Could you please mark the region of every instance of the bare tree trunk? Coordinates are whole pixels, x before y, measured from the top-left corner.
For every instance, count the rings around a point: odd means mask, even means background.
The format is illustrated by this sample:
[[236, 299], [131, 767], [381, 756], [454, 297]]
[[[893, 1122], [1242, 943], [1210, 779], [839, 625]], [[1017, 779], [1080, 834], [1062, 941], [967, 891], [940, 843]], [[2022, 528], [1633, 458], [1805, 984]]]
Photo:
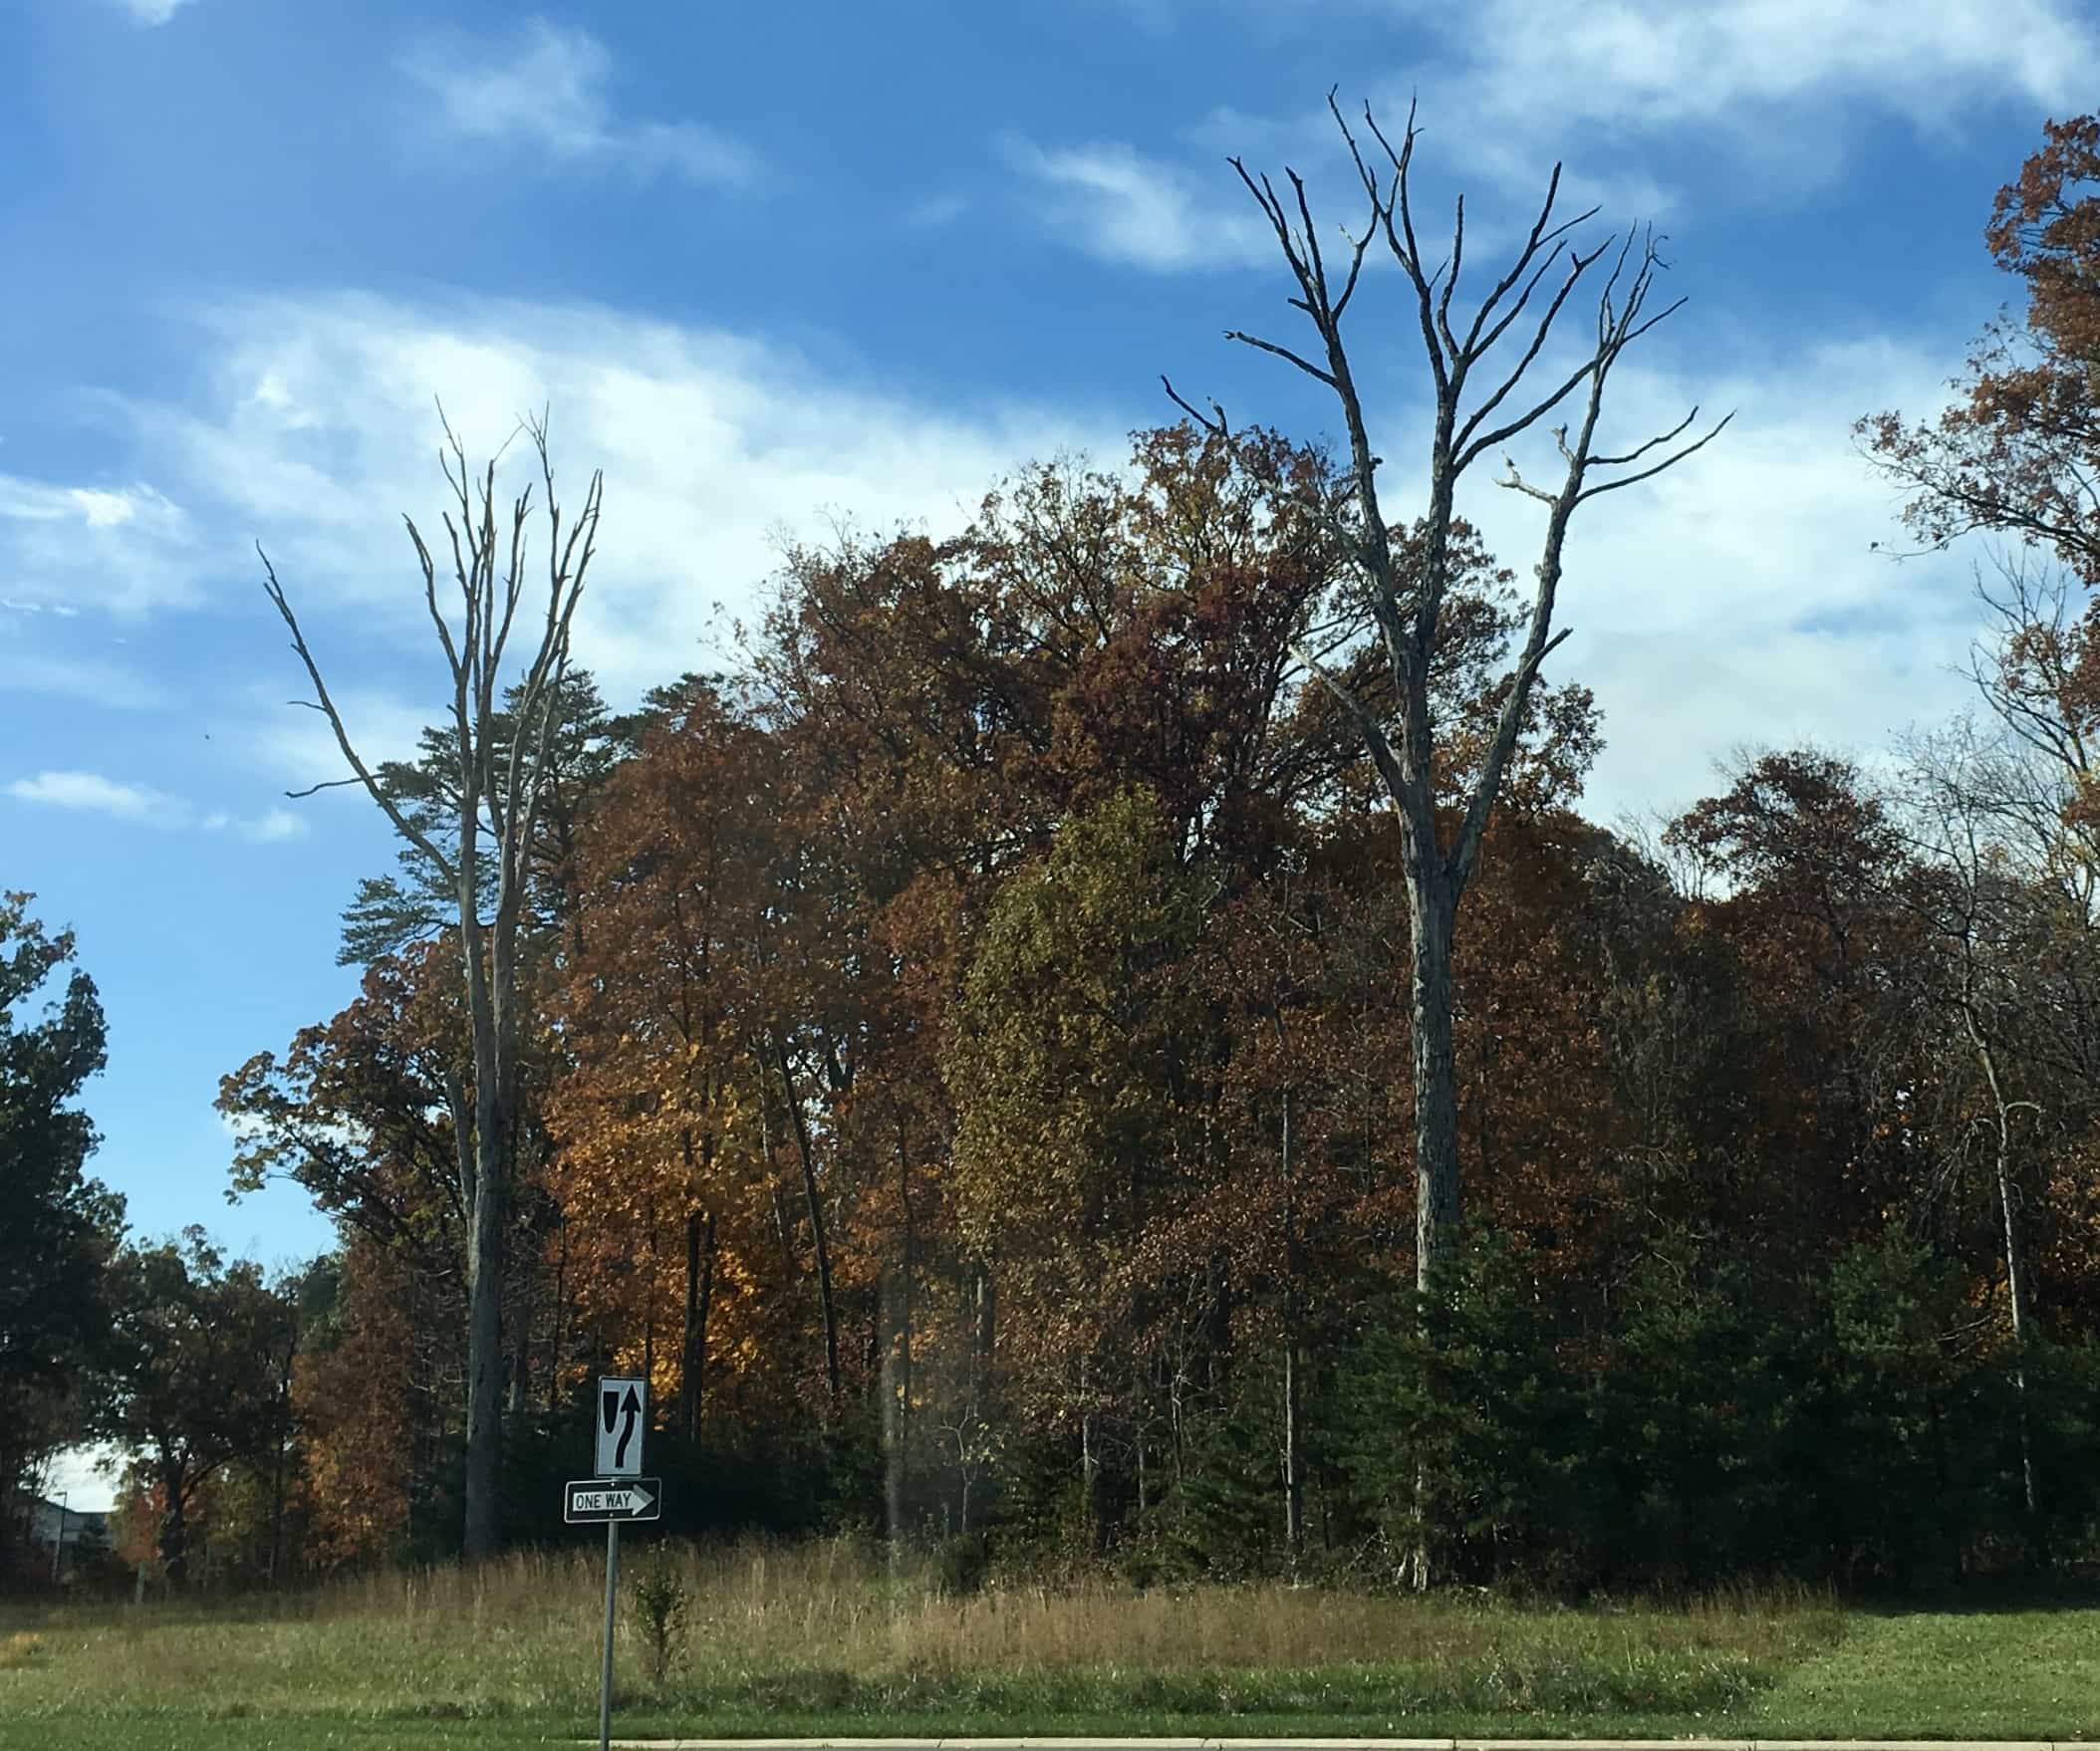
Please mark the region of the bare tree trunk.
[[2020, 1456], [2025, 1507], [2031, 1522], [2037, 1512], [2037, 1496], [2031, 1452], [2024, 1358], [2024, 1327], [2021, 1274], [2012, 1199], [2011, 1160], [2011, 1112], [1998, 1075], [1995, 1056], [1976, 1020], [1972, 1005], [1965, 1003], [1964, 1017], [1991, 1096], [1995, 1138], [1995, 1179], [2000, 1205], [2012, 1343]]
[[1431, 882], [1410, 880], [1410, 921], [1414, 948], [1411, 975], [1411, 1017], [1415, 1119], [1417, 1287], [1428, 1290], [1434, 1270], [1445, 1260], [1460, 1217], [1460, 1178], [1458, 1165], [1451, 980], [1451, 904]]
[[[492, 1554], [501, 1542], [498, 1491], [501, 1455], [502, 1372], [502, 1279], [504, 1267], [505, 1201], [509, 1163], [506, 1136], [508, 1121], [490, 1039], [487, 1052], [477, 1052], [472, 1143], [473, 1179], [468, 1205], [468, 1304], [467, 1432], [465, 1456], [463, 1554], [470, 1561]], [[491, 1000], [485, 980], [474, 980], [483, 1018], [479, 1031], [486, 1027]], [[468, 948], [478, 961], [481, 945], [475, 939]]]
[[823, 1212], [815, 1174], [813, 1150], [807, 1123], [783, 1041], [777, 1033], [772, 1037], [776, 1062], [781, 1075], [790, 1119], [796, 1137], [808, 1213], [811, 1220], [823, 1326], [827, 1381], [831, 1402], [835, 1409], [842, 1392], [838, 1326]]
[[[532, 868], [534, 827], [545, 803], [573, 621], [594, 551], [603, 493], [603, 475], [594, 475], [580, 516], [566, 528], [555, 498], [546, 424], [528, 422], [545, 492], [548, 595], [537, 645], [518, 683], [507, 744], [502, 736], [502, 669], [523, 594], [533, 487], [514, 500], [505, 568], [491, 462], [478, 477], [470, 474], [461, 444], [447, 425], [445, 471], [453, 502], [445, 520], [461, 614], [456, 629], [439, 600], [437, 563], [412, 519], [406, 525], [421, 573], [425, 605], [446, 661], [451, 693], [447, 738], [456, 759], [456, 842], [445, 845], [445, 830], [411, 814], [359, 753], [266, 554], [266, 591], [317, 693], [311, 707], [325, 716], [353, 776], [337, 783], [360, 785], [397, 831], [452, 885], [470, 1028], [473, 1082], [471, 1116], [455, 1075], [449, 1088], [467, 1225], [468, 1361], [463, 1549], [469, 1561], [493, 1553], [500, 1538], [504, 1222], [514, 1165], [518, 1059], [518, 934]], [[485, 889], [493, 893], [493, 922], [480, 918]]]
[[[1579, 502], [1651, 477], [1704, 447], [1727, 421], [1671, 450], [1697, 417], [1697, 408], [1673, 429], [1613, 455], [1595, 446], [1607, 377], [1624, 350], [1677, 307], [1646, 311], [1660, 261], [1651, 232], [1637, 249], [1634, 231], [1585, 251], [1570, 246], [1569, 231], [1592, 214], [1554, 223], [1560, 166], [1514, 263], [1489, 288], [1469, 319], [1451, 310], [1464, 253], [1462, 202], [1444, 263], [1425, 267], [1411, 205], [1410, 168], [1419, 133], [1413, 109], [1397, 148], [1366, 107], [1364, 123], [1385, 164], [1364, 149], [1330, 94], [1329, 105], [1368, 202], [1362, 228], [1324, 246], [1302, 178], [1286, 166], [1287, 191], [1229, 159], [1269, 225], [1297, 287], [1290, 303], [1310, 321], [1319, 344], [1307, 354], [1234, 329], [1226, 338], [1282, 360], [1326, 386], [1340, 405], [1349, 459], [1347, 485], [1312, 504], [1362, 583], [1369, 625], [1344, 625], [1321, 649], [1294, 643], [1299, 661], [1353, 719], [1399, 820], [1411, 925], [1418, 1284], [1447, 1250], [1459, 1213], [1450, 976], [1452, 923], [1529, 713], [1542, 662], [1567, 633], [1551, 630], [1568, 522]], [[1548, 514], [1520, 650], [1448, 844], [1438, 829], [1440, 747], [1430, 701], [1449, 591], [1456, 482], [1483, 456], [1501, 456], [1509, 470], [1500, 483], [1546, 505]], [[1431, 376], [1427, 503], [1415, 562], [1400, 553], [1381, 503], [1377, 456], [1342, 331], [1368, 252], [1381, 243], [1401, 271], [1410, 327], [1420, 333]], [[1523, 381], [1576, 286], [1608, 252], [1616, 258], [1598, 298], [1595, 343], [1570, 371], [1530, 388]], [[1551, 432], [1566, 472], [1555, 490], [1534, 486], [1519, 475], [1504, 446], [1534, 426]], [[1374, 706], [1329, 663], [1367, 633], [1392, 699]], [[1559, 282], [1518, 332], [1513, 365], [1484, 369], [1485, 383], [1471, 382], [1550, 273]], [[1200, 411], [1167, 384], [1169, 395], [1201, 427], [1221, 441], [1233, 440], [1222, 407]], [[1573, 395], [1572, 417], [1543, 425]]]

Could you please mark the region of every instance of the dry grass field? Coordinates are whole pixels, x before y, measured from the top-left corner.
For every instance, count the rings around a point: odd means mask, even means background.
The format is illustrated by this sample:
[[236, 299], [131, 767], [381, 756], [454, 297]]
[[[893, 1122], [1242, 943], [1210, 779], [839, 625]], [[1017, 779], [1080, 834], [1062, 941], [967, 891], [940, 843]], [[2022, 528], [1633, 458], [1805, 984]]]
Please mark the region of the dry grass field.
[[[661, 1553], [690, 1596], [686, 1630], [661, 1678], [652, 1674], [626, 1586], [619, 1682], [622, 1730], [692, 1734], [1035, 1732], [1749, 1735], [2071, 1737], [2100, 1732], [2100, 1611], [1858, 1614], [1818, 1595], [1780, 1590], [1576, 1609], [1437, 1596], [1422, 1600], [1287, 1589], [993, 1588], [970, 1598], [942, 1599], [923, 1573], [894, 1574], [866, 1545], [837, 1541]], [[78, 1745], [517, 1744], [577, 1738], [595, 1722], [602, 1553], [520, 1554], [483, 1568], [375, 1576], [280, 1599], [0, 1612], [0, 1747], [56, 1751]], [[631, 1540], [629, 1578], [648, 1553]]]

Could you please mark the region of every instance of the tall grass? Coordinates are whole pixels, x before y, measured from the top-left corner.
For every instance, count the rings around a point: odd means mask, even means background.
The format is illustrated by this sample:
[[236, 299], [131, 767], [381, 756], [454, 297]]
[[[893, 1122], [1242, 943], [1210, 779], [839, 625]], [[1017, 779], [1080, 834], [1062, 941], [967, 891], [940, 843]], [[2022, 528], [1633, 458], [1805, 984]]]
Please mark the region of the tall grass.
[[[929, 1573], [864, 1542], [840, 1539], [793, 1545], [748, 1543], [665, 1553], [691, 1594], [689, 1646], [681, 1674], [662, 1687], [641, 1684], [638, 1638], [626, 1636], [621, 1680], [631, 1698], [689, 1715], [920, 1716], [1039, 1724], [1117, 1708], [1169, 1716], [1388, 1712], [1696, 1711], [1725, 1707], [1843, 1633], [1843, 1618], [1829, 1599], [1800, 1592], [1738, 1590], [1687, 1602], [1573, 1610], [1434, 1597], [1416, 1600], [1275, 1587], [1135, 1591], [1097, 1580], [1066, 1587], [994, 1586], [970, 1598], [942, 1597]], [[297, 1596], [209, 1604], [14, 1612], [0, 1626], [38, 1632], [41, 1648], [0, 1684], [0, 1712], [78, 1707], [411, 1715], [577, 1714], [593, 1706], [604, 1556], [596, 1548], [520, 1553], [482, 1566], [368, 1575]]]

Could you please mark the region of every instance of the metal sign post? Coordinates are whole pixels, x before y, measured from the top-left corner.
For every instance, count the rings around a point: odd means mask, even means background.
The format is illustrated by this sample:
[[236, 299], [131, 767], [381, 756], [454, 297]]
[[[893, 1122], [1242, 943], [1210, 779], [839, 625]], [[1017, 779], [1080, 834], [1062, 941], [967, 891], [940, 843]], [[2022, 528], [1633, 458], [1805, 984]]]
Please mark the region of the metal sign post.
[[614, 1642], [619, 1557], [620, 1520], [607, 1519], [607, 1560], [599, 1739], [600, 1751], [609, 1751], [612, 1708]]
[[[607, 1533], [606, 1593], [603, 1628], [599, 1751], [610, 1751], [620, 1527], [623, 1520], [658, 1519], [662, 1492], [660, 1480], [641, 1477], [647, 1420], [647, 1380], [639, 1378], [601, 1376], [595, 1406], [595, 1479], [565, 1484], [564, 1517], [569, 1522], [604, 1521]], [[605, 1479], [633, 1480], [608, 1484]]]

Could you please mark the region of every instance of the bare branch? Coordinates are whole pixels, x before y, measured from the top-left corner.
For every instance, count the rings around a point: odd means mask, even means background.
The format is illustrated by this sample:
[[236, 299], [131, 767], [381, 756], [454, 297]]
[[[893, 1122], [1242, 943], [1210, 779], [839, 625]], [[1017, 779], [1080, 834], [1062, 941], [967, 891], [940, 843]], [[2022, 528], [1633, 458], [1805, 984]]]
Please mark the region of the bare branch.
[[266, 571], [266, 593], [291, 632], [293, 646], [314, 685], [320, 710], [326, 715], [339, 747], [361, 785], [386, 814], [398, 833], [450, 876], [453, 867], [427, 836], [417, 829], [381, 785], [354, 746], [284, 591], [259, 541], [256, 549]]
[[[328, 790], [361, 786], [362, 781], [356, 776], [331, 780], [321, 781], [301, 789], [287, 791], [283, 793], [288, 799], [304, 799]], [[311, 702], [294, 701], [295, 704], [306, 704]]]
[[1616, 466], [1630, 463], [1649, 451], [1676, 438], [1693, 424], [1699, 414], [1699, 405], [1695, 404], [1685, 418], [1676, 426], [1648, 440], [1634, 450], [1618, 456], [1598, 455], [1591, 457], [1593, 466]]
[[[1501, 280], [1497, 282], [1479, 308], [1467, 336], [1464, 351], [1476, 357], [1491, 347], [1522, 308], [1522, 300], [1481, 341], [1481, 329], [1497, 304], [1522, 277], [1542, 246], [1554, 244], [1539, 272], [1559, 253], [1559, 243], [1577, 226], [1594, 217], [1601, 208], [1592, 207], [1548, 229], [1548, 223], [1557, 200], [1563, 165], [1554, 163], [1541, 209], [1523, 248]], [[1536, 285], [1538, 274], [1534, 273], [1530, 285]]]
[[1337, 378], [1329, 372], [1319, 367], [1287, 348], [1235, 330], [1225, 332], [1225, 338], [1283, 359], [1330, 387], [1337, 387]]
[[[1607, 492], [1618, 489], [1652, 478], [1701, 450], [1723, 430], [1735, 415], [1732, 409], [1701, 438], [1671, 454], [1659, 462], [1638, 472], [1585, 487], [1577, 493], [1575, 503], [1585, 502]], [[1642, 445], [1642, 450], [1649, 449], [1652, 445]]]
[[1217, 401], [1211, 399], [1212, 416], [1200, 412], [1177, 391], [1167, 375], [1162, 374], [1161, 379], [1168, 395], [1202, 429], [1221, 438], [1230, 436], [1225, 411]]

